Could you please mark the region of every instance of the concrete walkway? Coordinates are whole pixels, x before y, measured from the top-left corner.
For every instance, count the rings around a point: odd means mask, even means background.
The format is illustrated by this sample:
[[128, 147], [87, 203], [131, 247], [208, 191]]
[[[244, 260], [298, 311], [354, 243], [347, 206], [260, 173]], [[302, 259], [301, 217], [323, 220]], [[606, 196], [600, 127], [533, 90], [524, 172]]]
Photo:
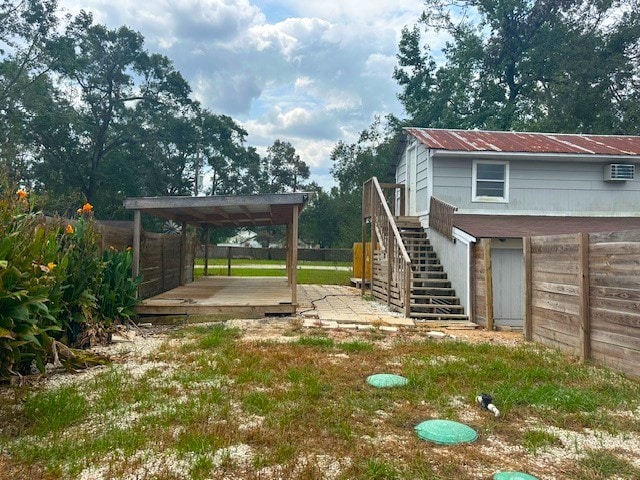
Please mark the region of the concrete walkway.
[[360, 289], [344, 286], [322, 285], [298, 285], [298, 314], [304, 318], [305, 326], [319, 326], [327, 328], [339, 328], [367, 329], [378, 328], [382, 330], [395, 331], [398, 327], [405, 326], [412, 327], [416, 324], [412, 319], [404, 318], [402, 314], [389, 310], [387, 306], [375, 301], [366, 300], [362, 298]]

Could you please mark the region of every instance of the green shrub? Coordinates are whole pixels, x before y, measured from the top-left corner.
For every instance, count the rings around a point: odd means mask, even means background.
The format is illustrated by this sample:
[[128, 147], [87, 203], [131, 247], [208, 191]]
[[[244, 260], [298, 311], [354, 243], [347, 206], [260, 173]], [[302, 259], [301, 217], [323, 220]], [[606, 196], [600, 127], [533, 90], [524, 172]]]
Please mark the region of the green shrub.
[[19, 197], [13, 199], [6, 186], [0, 200], [0, 379], [6, 378], [12, 374], [27, 372], [33, 360], [40, 370], [44, 369], [44, 358], [51, 345], [51, 338], [49, 333], [61, 329], [49, 310], [49, 302], [56, 283], [54, 273], [57, 267], [57, 228], [45, 224], [42, 217], [32, 212], [26, 196], [22, 190], [18, 190]]
[[137, 297], [137, 289], [142, 279], [141, 275], [133, 280], [131, 275], [132, 263], [132, 253], [130, 249], [119, 251], [112, 247], [103, 253], [102, 260], [104, 267], [102, 282], [98, 294], [100, 305], [100, 314], [106, 321], [121, 320], [130, 320], [135, 314], [133, 308], [139, 301]]
[[107, 338], [109, 328], [114, 321], [130, 319], [134, 314], [133, 308], [137, 301], [136, 292], [141, 278], [133, 280], [130, 275], [132, 260], [131, 252], [112, 249], [100, 255], [92, 212], [93, 207], [88, 203], [78, 210], [79, 217], [75, 223], [64, 226], [61, 221], [47, 222], [43, 214], [33, 212], [33, 202], [24, 190], [11, 188], [0, 178], [0, 381], [14, 374], [29, 372], [33, 362], [42, 372], [54, 338], [70, 346], [86, 347]]

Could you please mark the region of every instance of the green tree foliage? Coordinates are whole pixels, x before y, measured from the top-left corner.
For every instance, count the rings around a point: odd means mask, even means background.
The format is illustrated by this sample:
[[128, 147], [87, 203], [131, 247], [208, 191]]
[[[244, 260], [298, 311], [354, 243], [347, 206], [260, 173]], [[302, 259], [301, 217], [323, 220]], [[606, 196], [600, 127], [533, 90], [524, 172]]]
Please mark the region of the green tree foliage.
[[354, 242], [361, 241], [362, 184], [374, 175], [382, 181], [393, 181], [394, 173], [393, 153], [395, 146], [394, 134], [395, 129], [391, 122], [384, 123], [377, 117], [370, 127], [361, 132], [357, 142], [350, 144], [342, 141], [335, 145], [330, 157], [333, 162], [331, 172], [339, 186], [326, 192], [314, 184], [309, 185], [309, 190], [314, 192], [312, 199], [303, 212], [301, 218], [301, 235], [306, 242], [318, 244], [324, 248], [336, 247], [351, 248]]
[[198, 190], [211, 194], [253, 193], [258, 190], [260, 158], [255, 149], [245, 146], [247, 132], [229, 117], [212, 113], [190, 99], [190, 87], [167, 57], [147, 52], [142, 34], [125, 27], [111, 29], [95, 23], [90, 14], [84, 12], [61, 23], [56, 0], [0, 0], [0, 123], [0, 168], [16, 182], [34, 187], [40, 192], [39, 201], [48, 211], [69, 215], [73, 213], [69, 206], [87, 200], [96, 206], [102, 218], [124, 218], [127, 214], [121, 204], [126, 196], [187, 195], [193, 192], [197, 173], [210, 168], [214, 182]]
[[308, 179], [310, 175], [310, 170], [308, 166], [300, 157], [296, 152], [294, 147], [288, 142], [276, 139], [273, 144], [267, 150], [267, 155], [263, 158], [260, 184], [260, 188], [263, 193], [281, 193], [298, 191], [304, 187], [303, 181]]
[[[599, 2], [566, 0], [426, 0], [426, 9], [417, 26], [403, 29], [394, 77], [402, 88], [399, 97], [413, 124], [432, 127], [601, 133], [637, 133], [640, 93], [638, 75], [640, 43], [640, 14], [633, 0], [607, 1]], [[445, 31], [451, 38], [443, 50], [444, 62], [436, 66], [433, 52], [422, 41], [421, 28], [429, 33]]]

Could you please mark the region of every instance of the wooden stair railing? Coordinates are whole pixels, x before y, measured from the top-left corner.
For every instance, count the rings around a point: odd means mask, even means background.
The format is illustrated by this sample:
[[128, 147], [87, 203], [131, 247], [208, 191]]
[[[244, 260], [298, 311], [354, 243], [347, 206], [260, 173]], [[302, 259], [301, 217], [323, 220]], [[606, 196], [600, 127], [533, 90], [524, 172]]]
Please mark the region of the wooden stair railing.
[[[363, 184], [362, 240], [364, 246], [366, 239], [366, 221], [369, 220], [371, 225], [372, 258], [371, 281], [371, 292], [375, 287], [375, 268], [384, 268], [383, 261], [376, 267], [373, 252], [377, 251], [375, 247], [378, 243], [384, 247], [382, 251], [386, 260], [386, 296], [387, 304], [391, 305], [392, 299], [403, 308], [405, 317], [411, 317], [411, 296], [412, 278], [411, 259], [405, 247], [401, 236], [380, 184], [375, 176]], [[363, 255], [362, 271], [365, 272], [366, 255]], [[386, 187], [401, 188], [401, 185], [385, 184]], [[364, 295], [365, 282], [363, 278], [362, 285], [362, 292]], [[401, 194], [401, 205], [403, 202]]]

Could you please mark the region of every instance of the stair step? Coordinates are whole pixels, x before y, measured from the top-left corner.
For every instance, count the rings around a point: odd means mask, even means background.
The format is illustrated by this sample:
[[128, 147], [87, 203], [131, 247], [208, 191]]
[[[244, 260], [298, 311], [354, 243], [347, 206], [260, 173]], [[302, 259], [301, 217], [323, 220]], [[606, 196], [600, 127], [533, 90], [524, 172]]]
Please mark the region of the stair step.
[[411, 279], [411, 283], [423, 283], [430, 284], [445, 283], [450, 284], [450, 281], [446, 279], [432, 278], [415, 278], [415, 277]]
[[433, 295], [416, 295], [412, 294], [410, 299], [423, 299], [428, 300], [437, 299], [453, 301], [459, 301], [459, 298], [455, 296]]
[[439, 292], [456, 293], [454, 289], [449, 287], [445, 287], [423, 286], [414, 286], [413, 285], [412, 290], [416, 291], [418, 290], [422, 291]]
[[430, 319], [440, 320], [449, 319], [464, 320], [468, 320], [468, 315], [462, 314], [441, 314], [429, 313], [411, 312], [411, 318]]
[[443, 271], [435, 271], [423, 270], [412, 270], [413, 274], [413, 278], [417, 279], [422, 278], [436, 278], [447, 279], [447, 273]]
[[459, 305], [449, 305], [427, 304], [411, 303], [411, 308], [414, 308], [422, 310], [424, 309], [437, 310], [443, 310], [441, 309], [450, 310], [454, 310], [463, 311], [465, 306]]

